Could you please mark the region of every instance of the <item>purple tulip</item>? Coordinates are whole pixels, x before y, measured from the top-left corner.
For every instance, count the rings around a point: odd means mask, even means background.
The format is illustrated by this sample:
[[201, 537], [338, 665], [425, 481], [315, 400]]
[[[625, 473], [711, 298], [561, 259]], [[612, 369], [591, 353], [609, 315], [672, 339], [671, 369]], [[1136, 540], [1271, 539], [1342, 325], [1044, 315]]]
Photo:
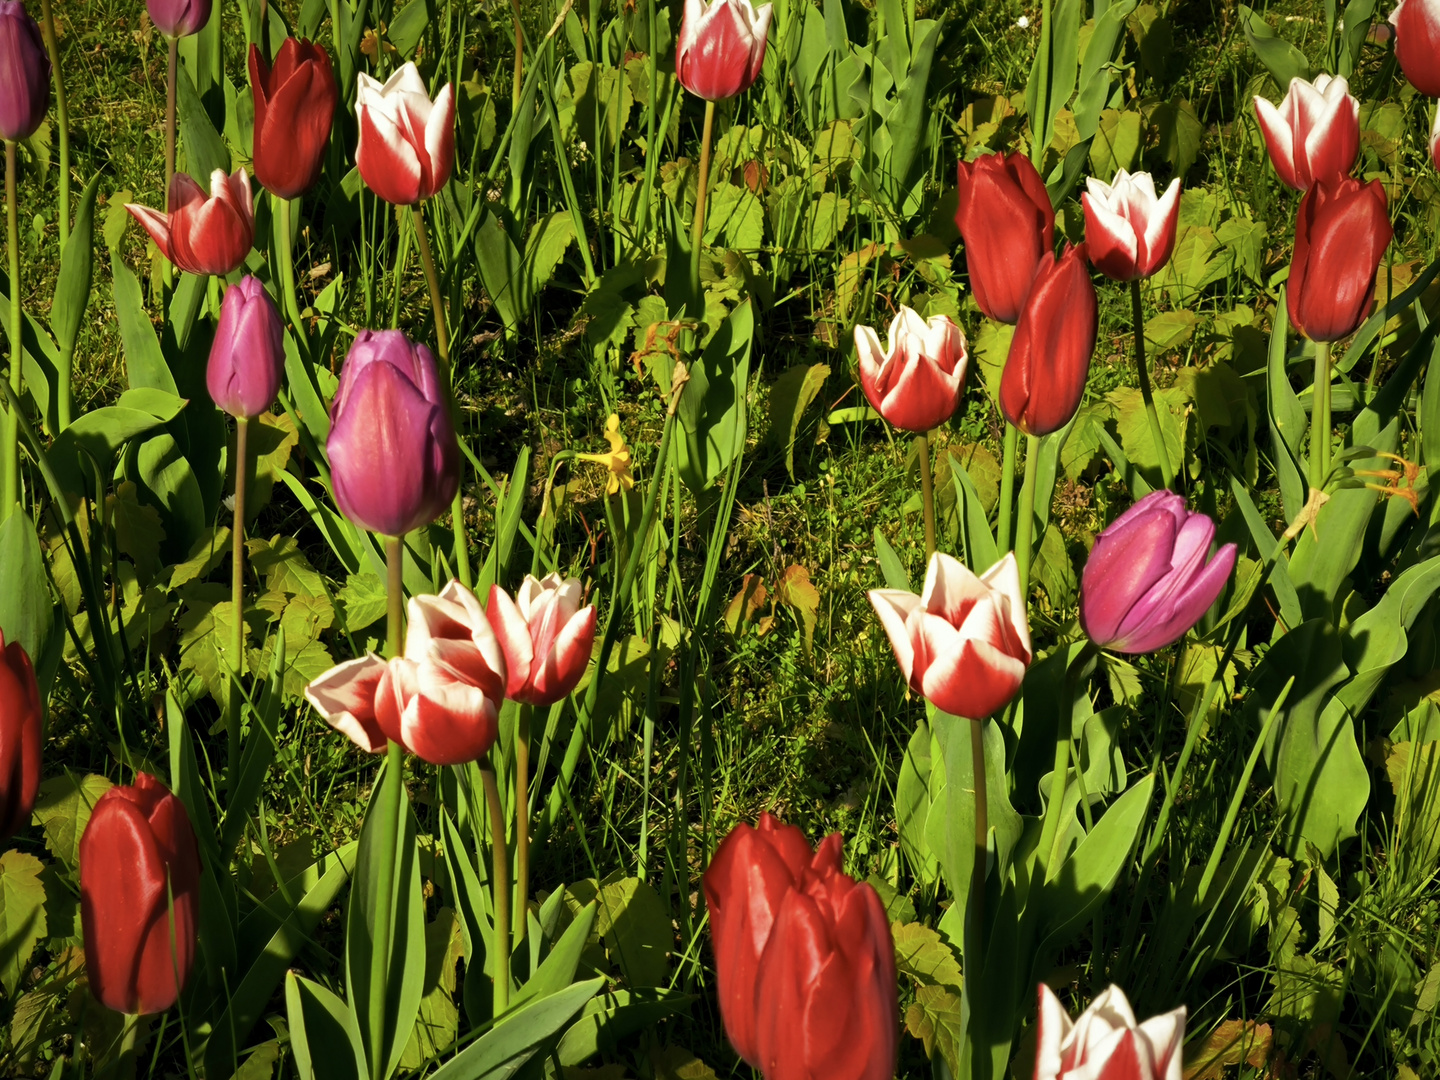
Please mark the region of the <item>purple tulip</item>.
[[235, 418], [256, 416], [269, 410], [276, 399], [284, 371], [283, 329], [277, 310], [259, 280], [252, 276], [246, 276], [227, 290], [207, 367], [207, 387], [214, 404]]
[[332, 409], [332, 426], [327, 443], [335, 502], [345, 516], [368, 530], [397, 537], [434, 520], [451, 503], [459, 483], [459, 449], [433, 353], [424, 346], [411, 343], [400, 330], [367, 331], [359, 333], [344, 363]]
[[206, 25], [211, 15], [211, 0], [147, 0], [147, 9], [152, 23], [167, 37], [178, 38], [196, 33]]
[[1216, 526], [1206, 514], [1188, 512], [1183, 497], [1162, 489], [1142, 498], [1098, 536], [1082, 574], [1079, 617], [1086, 634], [1099, 646], [1123, 653], [1150, 653], [1179, 639], [1213, 605], [1233, 570], [1237, 552], [1235, 544], [1226, 544], [1206, 563]]
[[43, 121], [48, 105], [51, 68], [39, 26], [18, 0], [0, 0], [0, 138], [11, 142], [29, 138]]

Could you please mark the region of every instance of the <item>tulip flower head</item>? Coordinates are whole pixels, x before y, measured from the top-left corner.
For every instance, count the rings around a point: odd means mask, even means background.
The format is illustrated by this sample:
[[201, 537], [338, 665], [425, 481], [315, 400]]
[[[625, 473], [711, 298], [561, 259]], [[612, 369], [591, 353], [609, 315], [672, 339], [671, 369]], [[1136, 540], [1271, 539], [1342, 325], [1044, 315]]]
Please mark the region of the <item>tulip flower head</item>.
[[1145, 172], [1131, 174], [1121, 169], [1109, 186], [1094, 178], [1087, 178], [1087, 191], [1081, 195], [1086, 221], [1085, 241], [1091, 263], [1111, 280], [1126, 282], [1151, 276], [1163, 267], [1172, 255], [1176, 239], [1181, 181], [1174, 178], [1162, 196], [1157, 197], [1153, 178]]
[[688, 92], [708, 101], [726, 100], [748, 89], [761, 72], [767, 41], [767, 33], [773, 12], [772, 4], [766, 3], [756, 10], [748, 0], [686, 0], [675, 55], [676, 76]]
[[1432, 123], [1432, 128], [1429, 140], [1429, 148], [1432, 160], [1436, 167], [1440, 169], [1440, 108], [1437, 108], [1435, 119]]
[[7, 839], [29, 820], [36, 799], [42, 763], [42, 707], [37, 682], [28, 654], [18, 640], [6, 644], [0, 630], [0, 839]]
[[946, 315], [936, 315], [927, 321], [903, 304], [889, 326], [887, 348], [882, 351], [876, 330], [868, 326], [856, 325], [854, 332], [862, 389], [873, 408], [893, 426], [922, 434], [948, 421], [961, 404], [968, 357], [964, 332]]
[[26, 139], [35, 132], [43, 121], [48, 105], [51, 68], [39, 26], [18, 0], [0, 0], [0, 139], [15, 141]]
[[1306, 194], [1299, 206], [1290, 275], [1286, 285], [1288, 315], [1295, 329], [1314, 341], [1337, 341], [1357, 330], [1372, 309], [1378, 264], [1393, 235], [1384, 188], [1378, 179], [1365, 184], [1349, 177], [1316, 183]]
[[1098, 996], [1079, 1018], [1073, 1022], [1048, 985], [1040, 984], [1034, 1080], [1182, 1080], [1185, 1006], [1138, 1023], [1124, 993], [1113, 985]]
[[248, 60], [254, 108], [253, 161], [256, 179], [268, 190], [281, 198], [294, 199], [311, 189], [320, 177], [338, 94], [329, 56], [323, 47], [305, 40], [286, 38], [271, 68], [255, 43], [251, 45]]
[[210, 197], [188, 174], [176, 172], [169, 189], [167, 215], [136, 204], [126, 204], [126, 209], [148, 232], [165, 258], [181, 270], [198, 275], [227, 275], [240, 267], [253, 248], [254, 216], [248, 173], [242, 167], [229, 176], [217, 168], [212, 172]]
[[985, 154], [958, 166], [958, 205], [955, 220], [963, 240], [967, 268], [977, 304], [988, 317], [1010, 325], [1017, 322], [1041, 257], [1052, 252], [1055, 215], [1046, 188], [1033, 164], [1023, 154]]
[[435, 194], [449, 181], [454, 161], [455, 98], [452, 84], [446, 84], [432, 103], [424, 82], [413, 62], [407, 62], [383, 84], [362, 72], [358, 76], [356, 111], [360, 129], [355, 161], [363, 180], [380, 199], [395, 205], [413, 205]]
[[195, 34], [209, 22], [212, 5], [211, 0], [147, 0], [146, 6], [151, 21], [167, 38], [178, 38]]
[[564, 698], [574, 689], [589, 663], [595, 635], [596, 611], [593, 605], [581, 606], [583, 588], [579, 580], [549, 573], [542, 581], [527, 575], [514, 599], [497, 585], [491, 587], [486, 615], [505, 655], [507, 677], [504, 696], [529, 705], [548, 706]]
[[1435, 0], [1401, 0], [1387, 20], [1394, 28], [1396, 59], [1407, 80], [1421, 93], [1429, 97], [1440, 97], [1440, 4]]
[[258, 279], [248, 275], [226, 291], [215, 336], [212, 342], [207, 369], [207, 387], [212, 400], [223, 411], [237, 418], [253, 417], [269, 410], [276, 400], [284, 371], [283, 327], [276, 308]]
[[1216, 526], [1206, 514], [1188, 511], [1183, 497], [1163, 489], [1146, 496], [1127, 510], [1097, 537], [1083, 571], [1080, 592], [1080, 621], [1087, 635], [1100, 647], [1128, 654], [1153, 652], [1178, 640], [1206, 613], [1223, 589], [1233, 569], [1237, 553], [1236, 544], [1226, 544], [1212, 557], [1208, 557]]
[[922, 595], [895, 589], [872, 590], [867, 594], [888, 636], [898, 662], [909, 686], [939, 709], [954, 716], [983, 720], [1007, 704], [1017, 694], [1032, 656], [1025, 601], [1021, 593], [1016, 561], [1012, 552], [980, 576], [949, 555], [939, 552], [931, 555]]
[[1347, 79], [1320, 74], [1313, 82], [1294, 77], [1279, 107], [1256, 95], [1254, 102], [1257, 117], [1272, 162], [1281, 181], [1294, 190], [1307, 191], [1317, 180], [1336, 180], [1348, 175], [1355, 161], [1359, 147], [1358, 101], [1349, 93]]

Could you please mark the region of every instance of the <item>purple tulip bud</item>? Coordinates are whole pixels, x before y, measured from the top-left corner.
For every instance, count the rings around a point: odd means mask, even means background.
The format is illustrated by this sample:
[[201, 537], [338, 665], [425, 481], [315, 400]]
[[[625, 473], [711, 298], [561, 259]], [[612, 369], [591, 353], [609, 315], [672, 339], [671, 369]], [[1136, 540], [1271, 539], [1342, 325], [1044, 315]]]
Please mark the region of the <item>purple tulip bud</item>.
[[252, 276], [246, 276], [227, 290], [207, 366], [207, 387], [214, 404], [235, 418], [256, 416], [267, 411], [275, 402], [284, 372], [283, 328], [277, 310], [259, 280]]
[[434, 356], [427, 347], [411, 343], [400, 330], [367, 331], [359, 333], [344, 363], [332, 409], [332, 425], [327, 444], [335, 502], [345, 516], [368, 530], [397, 537], [434, 520], [451, 503], [459, 483], [459, 449]]
[[1214, 603], [1232, 572], [1237, 554], [1235, 544], [1226, 544], [1206, 563], [1216, 526], [1206, 514], [1188, 512], [1183, 497], [1162, 489], [1142, 498], [1098, 536], [1082, 574], [1079, 617], [1086, 634], [1099, 646], [1123, 653], [1150, 653], [1179, 639]]
[[204, 27], [209, 20], [211, 12], [211, 0], [147, 0], [147, 9], [152, 23], [167, 37], [177, 38], [194, 34]]
[[18, 0], [0, 0], [0, 138], [11, 142], [29, 138], [43, 121], [48, 105], [51, 68], [39, 26]]

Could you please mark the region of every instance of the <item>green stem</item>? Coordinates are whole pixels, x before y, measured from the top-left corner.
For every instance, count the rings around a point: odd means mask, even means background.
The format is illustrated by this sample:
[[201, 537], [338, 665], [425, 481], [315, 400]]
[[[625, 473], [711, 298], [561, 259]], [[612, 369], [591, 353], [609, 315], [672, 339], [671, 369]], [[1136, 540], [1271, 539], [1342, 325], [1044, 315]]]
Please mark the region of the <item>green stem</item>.
[[478, 762], [484, 787], [492, 837], [492, 881], [495, 922], [493, 938], [494, 944], [494, 975], [493, 1016], [498, 1018], [508, 1010], [510, 983], [510, 901], [509, 858], [506, 843], [505, 820], [494, 769], [486, 759]]
[[61, 66], [52, 10], [51, 0], [42, 0], [42, 29], [51, 65], [56, 91], [59, 158], [59, 235], [62, 255], [68, 242], [70, 229], [70, 195], [71, 189], [68, 102]]
[[1016, 534], [1015, 554], [1017, 559], [1022, 602], [1028, 597], [1034, 526], [1034, 507], [1041, 436], [1027, 435], [1027, 447]]
[[165, 186], [163, 194], [163, 210], [168, 213], [169, 207], [169, 191], [176, 167], [176, 107], [178, 56], [178, 38], [168, 38], [168, 47], [167, 89], [165, 131]]
[[387, 573], [387, 657], [393, 658], [401, 655], [403, 636], [404, 606], [403, 583], [403, 537], [385, 537], [385, 546]]
[[1064, 833], [1060, 826], [1071, 755], [1071, 731], [1074, 697], [1083, 674], [1096, 650], [1095, 645], [1087, 640], [1084, 647], [1071, 663], [1066, 675], [1064, 693], [1058, 705], [1055, 738], [1054, 763], [1048, 801], [1037, 852], [1042, 861], [1037, 869], [1038, 880], [1043, 883], [1056, 863], [1059, 846], [1063, 841]]
[[936, 532], [933, 485], [930, 456], [930, 451], [926, 434], [922, 433], [916, 435], [915, 444], [919, 460], [923, 510], [924, 528], [927, 562], [936, 550]]
[[1310, 487], [1323, 490], [1329, 467], [1331, 424], [1331, 342], [1318, 340], [1315, 344], [1315, 370], [1312, 394], [1310, 463]]
[[522, 90], [523, 48], [524, 41], [520, 7], [517, 0], [511, 0], [513, 26], [514, 24], [514, 56], [512, 94], [512, 116], [519, 108]]
[[286, 314], [295, 332], [297, 342], [304, 347], [307, 341], [303, 328], [301, 310], [299, 305], [293, 259], [292, 239], [293, 233], [291, 201], [272, 193], [272, 207], [277, 208], [280, 225], [280, 233], [277, 251], [283, 293], [282, 302], [286, 309]]
[[1009, 550], [1011, 546], [1014, 494], [1015, 459], [1018, 448], [1018, 429], [1007, 422], [1003, 441], [1001, 475], [1001, 486], [997, 525], [997, 547], [1002, 553]]
[[972, 928], [981, 944], [980, 955], [984, 954], [985, 898], [985, 887], [988, 852], [988, 802], [984, 750], [984, 720], [970, 720], [971, 732], [972, 770], [974, 792], [975, 848], [970, 891], [970, 909], [973, 919]]
[[1174, 490], [1175, 476], [1169, 461], [1157, 410], [1153, 398], [1144, 343], [1144, 325], [1140, 279], [1131, 281], [1132, 314], [1135, 340], [1135, 356], [1139, 386], [1147, 414], [1151, 435], [1159, 460], [1164, 488]]
[[248, 433], [251, 420], [247, 417], [238, 417], [236, 423], [236, 445], [234, 495], [234, 517], [232, 529], [232, 600], [234, 609], [233, 652], [232, 662], [237, 686], [232, 689], [227, 716], [227, 729], [230, 769], [239, 771], [242, 698], [237, 687], [244, 671], [244, 574], [246, 498], [248, 483]]
[[698, 319], [703, 313], [703, 305], [700, 280], [700, 268], [701, 252], [705, 228], [705, 219], [715, 105], [714, 101], [706, 101], [698, 177], [697, 197], [691, 236], [691, 296], [694, 302], [700, 305], [700, 311], [691, 314]]
[[527, 925], [529, 866], [529, 804], [528, 781], [532, 705], [519, 703], [515, 739], [516, 859], [516, 889], [517, 903], [513, 937], [515, 951], [525, 939]]
[[20, 284], [16, 141], [5, 140], [6, 171], [5, 187], [10, 286], [10, 304], [8, 334], [10, 346], [9, 384], [13, 394], [10, 407], [6, 414], [0, 450], [4, 460], [0, 464], [0, 522], [8, 518], [19, 499], [18, 464], [18, 412], [22, 383], [21, 305]]

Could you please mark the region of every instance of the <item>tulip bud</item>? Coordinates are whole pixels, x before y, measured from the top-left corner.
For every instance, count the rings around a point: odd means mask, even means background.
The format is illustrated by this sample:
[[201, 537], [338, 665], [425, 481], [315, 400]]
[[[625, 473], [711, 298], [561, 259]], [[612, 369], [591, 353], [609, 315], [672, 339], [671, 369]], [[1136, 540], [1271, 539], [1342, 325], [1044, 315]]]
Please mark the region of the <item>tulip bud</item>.
[[988, 154], [958, 165], [958, 205], [955, 220], [964, 244], [966, 263], [976, 302], [987, 317], [1013, 325], [1019, 317], [1039, 261], [1052, 250], [1055, 214], [1043, 182], [1028, 158], [1020, 154]]
[[1068, 248], [1058, 259], [1048, 253], [1041, 259], [1014, 335], [1003, 372], [999, 398], [1006, 420], [1028, 434], [1043, 435], [1062, 428], [1074, 416], [1082, 399], [1098, 329], [1098, 299], [1085, 263], [1086, 244]]
[[211, 12], [211, 0], [147, 0], [146, 6], [151, 21], [162, 34], [170, 38], [178, 38], [195, 34], [208, 23]]
[[1416, 90], [1428, 97], [1440, 97], [1440, 3], [1435, 0], [1401, 0], [1387, 20], [1394, 27], [1395, 57], [1406, 78]]
[[505, 696], [529, 705], [548, 706], [566, 697], [577, 685], [589, 662], [594, 641], [596, 614], [593, 604], [581, 609], [582, 587], [579, 580], [552, 573], [540, 581], [527, 574], [514, 600], [498, 586], [492, 584], [486, 614], [505, 656], [507, 675]]
[[1040, 983], [1034, 1080], [1182, 1080], [1185, 1006], [1138, 1024], [1125, 994], [1115, 985], [1100, 994], [1077, 1020], [1072, 1022], [1051, 989]]
[[1290, 274], [1286, 287], [1289, 319], [1297, 331], [1314, 341], [1336, 341], [1358, 329], [1373, 307], [1375, 283], [1379, 262], [1392, 237], [1384, 187], [1378, 179], [1365, 184], [1347, 177], [1336, 181], [1318, 181], [1303, 197], [1297, 214], [1296, 233]]
[[42, 761], [42, 708], [37, 682], [28, 654], [18, 640], [5, 645], [3, 631], [0, 631], [0, 840], [7, 839], [28, 821], [35, 803]]
[[253, 205], [248, 175], [242, 167], [229, 177], [219, 168], [212, 172], [210, 197], [188, 174], [176, 172], [169, 190], [167, 215], [136, 204], [126, 204], [126, 208], [147, 231], [167, 260], [182, 270], [199, 275], [212, 274], [224, 277], [241, 266], [252, 249], [254, 232]]
[[755, 9], [749, 0], [715, 0], [707, 5], [705, 0], [686, 0], [675, 55], [676, 76], [688, 92], [708, 101], [726, 100], [743, 92], [752, 85], [762, 68], [773, 7], [769, 2]]
[[81, 908], [87, 973], [92, 992], [107, 1008], [127, 1014], [162, 1013], [174, 1004], [188, 979], [196, 949], [200, 884], [199, 853], [194, 833], [183, 803], [152, 776], [138, 772], [134, 785], [113, 787], [98, 799], [79, 846]]
[[887, 349], [882, 351], [874, 328], [856, 325], [854, 332], [862, 388], [871, 405], [893, 426], [921, 434], [948, 421], [960, 406], [969, 353], [963, 331], [945, 315], [933, 316], [928, 322], [904, 304], [889, 325]]
[[886, 632], [907, 684], [939, 709], [955, 716], [981, 721], [1004, 706], [1017, 694], [1032, 656], [1025, 600], [1021, 594], [1017, 564], [1012, 552], [980, 576], [949, 555], [939, 552], [931, 556], [921, 596], [897, 589], [870, 590], [868, 596]]
[[1152, 176], [1143, 172], [1131, 174], [1121, 169], [1110, 186], [1093, 178], [1087, 178], [1087, 191], [1081, 195], [1086, 221], [1085, 244], [1092, 265], [1113, 280], [1126, 282], [1151, 276], [1164, 266], [1171, 256], [1176, 240], [1181, 182], [1178, 177], [1172, 180], [1163, 197], [1157, 197]]
[[360, 132], [355, 161], [363, 180], [380, 199], [395, 205], [411, 205], [434, 195], [446, 185], [453, 169], [455, 104], [452, 84], [446, 84], [432, 104], [427, 89], [413, 62], [406, 63], [383, 84], [363, 73], [358, 74], [356, 109]]
[[207, 387], [212, 400], [223, 411], [237, 418], [253, 417], [269, 410], [275, 402], [284, 372], [283, 328], [276, 308], [258, 279], [248, 275], [226, 291], [207, 367]]
[[23, 140], [33, 134], [43, 121], [48, 105], [51, 68], [39, 26], [18, 0], [0, 0], [0, 138], [9, 141]]
[[1292, 79], [1286, 94], [1278, 108], [1266, 99], [1256, 96], [1253, 103], [1271, 160], [1281, 181], [1295, 190], [1306, 191], [1318, 180], [1336, 180], [1348, 175], [1355, 161], [1359, 147], [1358, 101], [1349, 93], [1347, 79], [1321, 74], [1312, 83], [1298, 77]]
[[257, 45], [250, 45], [249, 68], [254, 108], [253, 162], [256, 179], [268, 190], [281, 198], [294, 199], [311, 189], [320, 177], [338, 94], [328, 53], [318, 44], [287, 37], [280, 49], [273, 68], [265, 61]]
[[459, 448], [434, 357], [426, 346], [413, 344], [399, 330], [364, 331], [358, 335], [344, 363], [332, 409], [332, 425], [327, 444], [335, 502], [344, 515], [364, 528], [396, 537], [431, 522], [451, 503], [459, 483]]
[[1149, 494], [1126, 511], [1098, 536], [1083, 570], [1080, 592], [1080, 622], [1087, 635], [1100, 647], [1129, 654], [1153, 652], [1178, 640], [1207, 612], [1225, 586], [1236, 561], [1236, 544], [1225, 544], [1212, 558], [1208, 558], [1216, 526], [1206, 514], [1188, 511], [1182, 497], [1163, 489]]

